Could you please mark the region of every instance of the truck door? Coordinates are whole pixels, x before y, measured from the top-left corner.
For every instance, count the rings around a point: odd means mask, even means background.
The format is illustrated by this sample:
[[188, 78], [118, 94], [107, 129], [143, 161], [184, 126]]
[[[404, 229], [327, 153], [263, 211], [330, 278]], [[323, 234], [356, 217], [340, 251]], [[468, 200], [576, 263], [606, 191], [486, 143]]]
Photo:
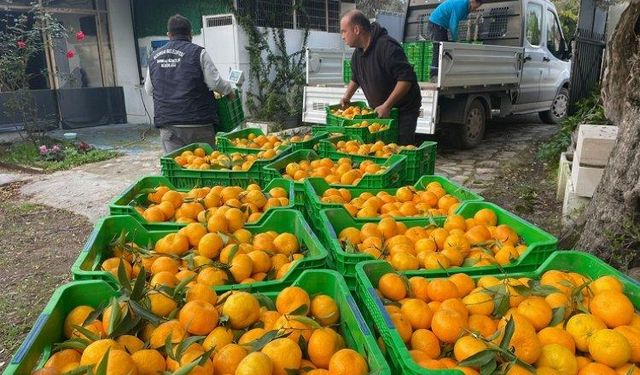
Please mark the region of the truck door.
[[518, 104], [529, 104], [539, 102], [539, 96], [540, 86], [544, 68], [546, 63], [547, 54], [543, 45], [543, 7], [541, 3], [532, 1], [527, 3], [524, 24], [524, 38], [523, 45], [525, 48], [524, 62], [519, 94]]
[[560, 26], [556, 14], [551, 9], [547, 8], [545, 12], [545, 44], [546, 56], [540, 89], [540, 102], [546, 102], [554, 100], [555, 97], [566, 76], [566, 72], [569, 68], [569, 63], [563, 60], [566, 56], [565, 45]]

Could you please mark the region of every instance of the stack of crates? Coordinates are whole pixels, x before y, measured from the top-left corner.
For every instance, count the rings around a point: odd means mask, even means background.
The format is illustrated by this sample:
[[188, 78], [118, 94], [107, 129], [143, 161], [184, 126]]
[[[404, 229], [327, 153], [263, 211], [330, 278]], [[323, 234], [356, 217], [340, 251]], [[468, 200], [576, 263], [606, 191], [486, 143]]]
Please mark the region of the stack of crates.
[[422, 42], [420, 43], [424, 43], [424, 53], [423, 57], [424, 69], [424, 81], [429, 81], [430, 79], [431, 65], [433, 53], [433, 43], [431, 42]]
[[413, 67], [416, 73], [418, 81], [429, 81], [430, 77], [430, 68], [432, 57], [432, 43], [428, 41], [420, 41], [416, 42], [411, 42], [403, 43], [403, 49], [411, 66]]
[[[410, 42], [402, 43], [403, 49], [410, 65], [411, 65], [416, 73], [418, 81], [430, 81], [430, 69], [433, 51], [432, 41], [419, 41], [417, 42]], [[351, 81], [351, 59], [343, 59], [343, 80], [346, 85]]]
[[424, 60], [424, 42], [409, 42], [407, 43], [403, 43], [403, 49], [409, 63], [413, 68], [417, 76], [418, 81], [425, 81]]
[[343, 60], [343, 80], [346, 85], [350, 82], [352, 74], [351, 67], [351, 59], [349, 58]]

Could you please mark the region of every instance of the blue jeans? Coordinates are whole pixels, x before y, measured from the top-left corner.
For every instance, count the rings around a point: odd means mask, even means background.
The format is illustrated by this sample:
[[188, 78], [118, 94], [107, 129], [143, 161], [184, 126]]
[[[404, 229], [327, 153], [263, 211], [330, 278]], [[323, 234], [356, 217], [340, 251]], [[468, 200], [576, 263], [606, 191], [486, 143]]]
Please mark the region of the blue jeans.
[[433, 43], [432, 60], [431, 65], [431, 69], [430, 74], [431, 78], [437, 77], [438, 73], [439, 63], [439, 55], [440, 43], [438, 42], [448, 41], [448, 33], [447, 29], [441, 26], [436, 24], [429, 21], [427, 25], [427, 35]]

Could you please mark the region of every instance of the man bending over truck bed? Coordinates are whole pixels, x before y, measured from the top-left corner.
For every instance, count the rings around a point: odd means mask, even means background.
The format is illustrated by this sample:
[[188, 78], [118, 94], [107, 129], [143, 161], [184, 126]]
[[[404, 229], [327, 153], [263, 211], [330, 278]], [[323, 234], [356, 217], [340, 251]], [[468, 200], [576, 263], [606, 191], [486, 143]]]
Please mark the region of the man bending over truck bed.
[[340, 103], [344, 107], [348, 104], [358, 87], [362, 87], [364, 93], [370, 106], [374, 108], [379, 118], [389, 118], [391, 109], [396, 106], [399, 111], [398, 125], [399, 129], [399, 136], [398, 143], [404, 145], [415, 144], [415, 134], [418, 116], [421, 105], [421, 95], [415, 72], [408, 62], [403, 50], [399, 43], [387, 34], [387, 30], [375, 22], [371, 23], [361, 11], [351, 10], [342, 17], [340, 24], [342, 39], [349, 46], [355, 48], [351, 61], [352, 78]]
[[458, 25], [460, 21], [467, 19], [469, 12], [475, 10], [482, 4], [484, 0], [446, 0], [436, 8], [430, 16], [427, 27], [427, 35], [433, 42], [433, 47], [432, 60], [430, 74], [432, 82], [437, 77], [439, 64], [439, 42], [443, 42], [449, 41], [448, 32], [451, 33], [452, 41], [458, 41]]

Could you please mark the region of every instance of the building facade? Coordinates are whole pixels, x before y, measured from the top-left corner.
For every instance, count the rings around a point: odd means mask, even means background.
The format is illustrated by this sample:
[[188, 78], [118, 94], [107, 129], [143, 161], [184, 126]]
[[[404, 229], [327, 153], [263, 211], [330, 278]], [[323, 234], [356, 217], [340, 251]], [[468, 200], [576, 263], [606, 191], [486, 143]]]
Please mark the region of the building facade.
[[[153, 106], [151, 98], [145, 95], [142, 86], [148, 58], [152, 51], [166, 43], [166, 20], [177, 12], [190, 19], [193, 25], [193, 42], [206, 48], [224, 76], [231, 69], [247, 69], [243, 36], [231, 39], [218, 38], [218, 26], [231, 26], [234, 34], [242, 34], [237, 24], [219, 25], [211, 22], [219, 15], [231, 16], [228, 0], [0, 0], [0, 17], [9, 20], [30, 11], [34, 3], [47, 9], [68, 31], [67, 38], [56, 40], [40, 55], [30, 61], [29, 69], [36, 73], [29, 84], [37, 99], [41, 96], [49, 111], [56, 111], [64, 128], [98, 125], [117, 122], [149, 123], [153, 117]], [[305, 26], [310, 29], [309, 48], [343, 48], [339, 33], [339, 16], [344, 10], [354, 7], [353, 2], [334, 0], [304, 0], [299, 4], [273, 0], [236, 0], [231, 3], [236, 9], [251, 14], [259, 26], [286, 28], [291, 50], [300, 47], [295, 44]], [[0, 128], [13, 129], [16, 120], [0, 113]], [[229, 50], [239, 51], [230, 61], [227, 57]], [[12, 93], [0, 92], [0, 105], [3, 98]], [[79, 31], [84, 35], [80, 40], [74, 37]], [[73, 57], [69, 58], [69, 50]]]

